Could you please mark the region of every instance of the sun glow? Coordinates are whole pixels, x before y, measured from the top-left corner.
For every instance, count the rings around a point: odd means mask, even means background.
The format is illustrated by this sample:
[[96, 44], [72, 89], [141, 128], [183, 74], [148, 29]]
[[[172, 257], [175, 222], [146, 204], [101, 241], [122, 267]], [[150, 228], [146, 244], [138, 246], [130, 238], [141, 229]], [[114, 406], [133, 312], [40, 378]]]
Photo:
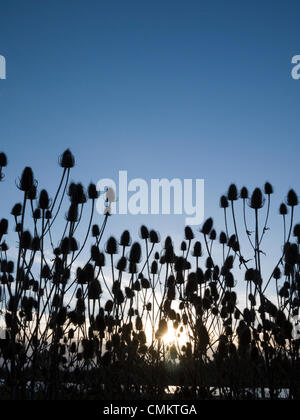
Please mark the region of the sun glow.
[[[172, 321], [168, 321], [168, 329], [167, 333], [163, 335], [162, 340], [163, 343], [168, 346], [175, 344], [175, 345], [180, 347], [180, 348], [184, 345], [189, 341], [189, 338], [186, 330], [184, 326], [181, 332], [180, 329], [180, 325], [175, 331]], [[147, 341], [151, 343], [152, 337], [152, 328], [149, 322], [146, 326], [146, 331]]]

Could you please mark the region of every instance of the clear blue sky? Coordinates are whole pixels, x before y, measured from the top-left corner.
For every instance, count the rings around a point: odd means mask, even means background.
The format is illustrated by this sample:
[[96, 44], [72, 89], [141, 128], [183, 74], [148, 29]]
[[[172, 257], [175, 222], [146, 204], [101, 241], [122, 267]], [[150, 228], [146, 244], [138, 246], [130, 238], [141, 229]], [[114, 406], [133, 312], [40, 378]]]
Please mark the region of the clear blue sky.
[[[300, 4], [298, 0], [280, 1], [226, 1], [174, 0], [152, 1], [50, 0], [2, 0], [0, 8], [0, 53], [7, 59], [7, 80], [0, 82], [1, 149], [7, 153], [9, 160], [5, 181], [0, 187], [9, 197], [1, 206], [1, 217], [20, 197], [14, 186], [15, 179], [25, 165], [32, 165], [41, 188], [47, 185], [52, 192], [56, 182], [57, 156], [68, 146], [76, 156], [77, 164], [72, 177], [86, 184], [104, 177], [117, 178], [118, 170], [127, 169], [129, 178], [205, 178], [205, 216], [213, 215], [220, 229], [222, 214], [218, 207], [219, 197], [232, 181], [251, 188], [268, 180], [274, 184], [276, 195], [274, 214], [290, 186], [300, 193], [299, 176], [300, 128], [299, 122], [300, 82], [291, 78], [291, 58], [300, 52]], [[134, 217], [116, 216], [110, 223], [110, 232], [117, 233], [124, 227], [136, 232], [141, 222], [160, 230], [163, 236], [168, 232], [181, 235], [184, 225], [184, 216]]]

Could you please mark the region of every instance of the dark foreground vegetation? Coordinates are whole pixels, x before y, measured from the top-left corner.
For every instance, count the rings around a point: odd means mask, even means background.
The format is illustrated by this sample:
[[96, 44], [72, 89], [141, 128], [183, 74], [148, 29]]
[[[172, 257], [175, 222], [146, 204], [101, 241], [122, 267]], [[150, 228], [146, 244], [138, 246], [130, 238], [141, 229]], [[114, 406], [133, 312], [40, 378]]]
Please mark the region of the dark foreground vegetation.
[[[197, 398], [201, 399], [220, 398], [244, 399], [255, 398], [280, 398], [299, 399], [300, 371], [298, 322], [300, 283], [300, 226], [294, 222], [298, 198], [292, 189], [279, 209], [278, 224], [282, 222], [282, 243], [277, 243], [278, 261], [268, 274], [262, 240], [271, 233], [268, 224], [273, 187], [267, 182], [263, 190], [256, 188], [250, 195], [245, 187], [238, 191], [235, 185], [230, 186], [226, 195], [221, 197], [220, 206], [224, 214], [224, 230], [217, 235], [210, 217], [196, 233], [187, 226], [182, 244], [173, 244], [171, 236], [161, 242], [158, 233], [144, 226], [140, 228], [140, 241], [132, 243], [130, 233], [126, 230], [117, 238], [111, 237], [103, 244], [104, 233], [114, 219], [109, 215], [110, 202], [99, 226], [93, 223], [98, 192], [94, 183], [85, 188], [79, 183], [71, 182], [70, 173], [75, 161], [69, 149], [60, 157], [61, 175], [57, 190], [50, 196], [37, 182], [31, 168], [25, 168], [17, 183], [21, 202], [14, 205], [10, 214], [0, 220], [0, 328], [0, 399], [86, 399]], [[0, 157], [0, 178], [4, 179], [6, 156], [2, 153]], [[169, 329], [175, 331], [173, 341], [167, 343], [164, 338]], [[173, 385], [169, 398], [165, 389]], [[9, 198], [1, 196], [2, 202]]]

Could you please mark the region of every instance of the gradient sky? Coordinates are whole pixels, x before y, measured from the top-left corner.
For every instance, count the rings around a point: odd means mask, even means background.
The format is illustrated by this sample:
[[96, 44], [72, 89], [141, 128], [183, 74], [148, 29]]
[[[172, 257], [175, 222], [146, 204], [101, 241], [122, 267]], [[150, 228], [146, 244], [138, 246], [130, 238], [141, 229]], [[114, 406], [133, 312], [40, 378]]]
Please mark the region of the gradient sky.
[[[7, 81], [0, 80], [1, 150], [7, 153], [9, 160], [5, 182], [0, 185], [7, 198], [1, 205], [2, 218], [21, 197], [13, 184], [25, 165], [32, 166], [41, 188], [46, 187], [53, 192], [59, 177], [56, 158], [67, 146], [75, 153], [77, 163], [72, 178], [85, 184], [106, 177], [117, 179], [119, 170], [127, 170], [129, 178], [205, 178], [205, 216], [213, 215], [219, 231], [222, 226], [222, 213], [218, 206], [219, 197], [232, 181], [252, 188], [268, 180], [274, 184], [276, 195], [273, 210], [275, 224], [273, 234], [279, 235], [278, 206], [291, 186], [300, 194], [299, 176], [300, 128], [299, 124], [300, 82], [291, 79], [292, 57], [300, 53], [299, 0], [279, 1], [236, 1], [164, 0], [138, 1], [64, 0], [38, 1], [0, 0], [0, 53], [7, 59]], [[142, 222], [166, 234], [181, 235], [184, 227], [184, 216], [116, 216], [110, 220], [109, 233], [119, 234], [121, 229], [129, 228], [135, 234]]]

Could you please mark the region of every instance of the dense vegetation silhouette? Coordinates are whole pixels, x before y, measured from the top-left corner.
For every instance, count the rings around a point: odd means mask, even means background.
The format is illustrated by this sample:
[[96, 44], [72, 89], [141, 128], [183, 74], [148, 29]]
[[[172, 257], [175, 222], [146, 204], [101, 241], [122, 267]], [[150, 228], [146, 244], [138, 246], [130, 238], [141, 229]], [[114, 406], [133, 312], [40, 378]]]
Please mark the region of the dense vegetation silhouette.
[[[219, 398], [230, 399], [282, 398], [299, 399], [299, 373], [300, 375], [298, 322], [300, 283], [300, 224], [294, 224], [297, 194], [291, 189], [279, 211], [283, 227], [283, 241], [277, 244], [280, 257], [268, 276], [263, 266], [263, 240], [269, 229], [268, 225], [273, 189], [270, 183], [266, 183], [263, 190], [256, 188], [251, 195], [245, 187], [239, 191], [233, 183], [219, 201], [224, 215], [224, 230], [217, 235], [210, 217], [196, 234], [186, 225], [183, 240], [177, 251], [170, 235], [161, 243], [159, 233], [144, 226], [140, 228], [140, 241], [132, 243], [129, 231], [125, 230], [118, 239], [111, 237], [103, 244], [104, 233], [114, 221], [107, 210], [101, 225], [93, 224], [98, 193], [95, 184], [90, 184], [86, 190], [80, 183], [70, 182], [70, 174], [76, 159], [67, 149], [59, 159], [62, 173], [52, 200], [46, 189], [40, 189], [31, 168], [26, 166], [17, 183], [21, 201], [13, 206], [10, 216], [0, 220], [1, 275], [0, 280], [0, 398], [25, 399], [95, 399], [197, 398], [202, 399]], [[9, 249], [6, 236], [10, 230], [17, 236], [17, 247]], [[8, 163], [5, 154], [0, 153], [0, 179], [4, 180], [4, 169]], [[246, 236], [251, 252], [245, 255], [242, 234]], [[164, 340], [170, 329], [174, 335], [173, 340]], [[237, 214], [238, 209], [242, 213], [243, 226]], [[171, 395], [165, 394], [169, 386], [173, 386]]]

